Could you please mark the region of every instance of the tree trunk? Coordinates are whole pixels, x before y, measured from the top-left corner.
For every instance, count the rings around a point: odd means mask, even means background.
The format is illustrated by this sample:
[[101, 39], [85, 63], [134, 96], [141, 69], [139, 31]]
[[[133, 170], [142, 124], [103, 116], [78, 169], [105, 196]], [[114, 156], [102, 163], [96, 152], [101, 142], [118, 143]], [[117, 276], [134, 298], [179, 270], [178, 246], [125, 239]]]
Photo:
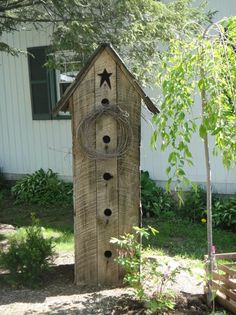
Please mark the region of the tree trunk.
[[[204, 140], [205, 166], [206, 164], [206, 179], [207, 201], [207, 233], [208, 249], [207, 272], [207, 285], [208, 289], [207, 298], [207, 303], [209, 307], [212, 306], [213, 301], [212, 282], [212, 276], [214, 260], [213, 246], [212, 225], [212, 193], [211, 172], [211, 168], [209, 152], [208, 134], [207, 133], [203, 140]], [[203, 89], [201, 93], [202, 107], [202, 115], [203, 125], [204, 123], [204, 115], [205, 113], [204, 109], [206, 105], [206, 93], [204, 89]]]
[[211, 167], [210, 165], [209, 152], [208, 137], [207, 135], [204, 139], [204, 145], [205, 157], [206, 169], [207, 183], [206, 181], [207, 187], [207, 229], [208, 251], [207, 272], [207, 276], [208, 284], [207, 282], [208, 290], [207, 301], [209, 306], [211, 306], [213, 301], [212, 286], [212, 274], [214, 261], [213, 252], [213, 246], [212, 225], [212, 197], [211, 176]]

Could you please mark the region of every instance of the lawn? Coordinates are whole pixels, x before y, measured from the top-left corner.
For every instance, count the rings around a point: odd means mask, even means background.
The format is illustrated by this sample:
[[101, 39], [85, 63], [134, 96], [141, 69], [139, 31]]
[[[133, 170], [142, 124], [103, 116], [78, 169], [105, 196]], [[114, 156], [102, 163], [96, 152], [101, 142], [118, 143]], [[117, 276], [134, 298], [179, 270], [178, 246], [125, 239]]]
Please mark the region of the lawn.
[[[193, 259], [203, 259], [203, 257], [207, 252], [207, 235], [206, 224], [198, 223], [192, 223], [186, 220], [178, 219], [172, 220], [174, 221], [169, 221], [149, 219], [150, 220], [144, 220], [144, 224], [154, 226], [159, 232], [157, 238], [150, 240], [149, 244], [150, 248], [154, 251], [158, 249], [171, 256], [180, 256], [184, 258]], [[213, 238], [216, 249], [218, 253], [235, 251], [236, 237], [236, 233], [231, 232], [218, 229], [213, 229]]]
[[[178, 218], [169, 218], [168, 220], [163, 218], [143, 218], [143, 226], [154, 226], [159, 232], [156, 236], [151, 237], [148, 241], [143, 240], [144, 256], [156, 256], [158, 262], [182, 266], [181, 272], [176, 280], [177, 286], [187, 287], [187, 291], [196, 296], [203, 291], [203, 286], [205, 282], [205, 277], [203, 257], [207, 252], [206, 224], [198, 223], [193, 224], [189, 221]], [[0, 225], [5, 224], [10, 226], [6, 233], [0, 233], [0, 248], [12, 235], [11, 225], [16, 228], [19, 236], [25, 233], [25, 228], [31, 224], [31, 218], [32, 212], [39, 219], [45, 236], [53, 239], [55, 245], [54, 249], [59, 259], [69, 258], [71, 264], [73, 261], [74, 241], [73, 228], [73, 210], [72, 206], [45, 206], [22, 204], [16, 204], [9, 190], [1, 191], [0, 206]], [[81, 303], [81, 297], [77, 290], [73, 285], [73, 269], [61, 269], [55, 274], [51, 271], [49, 278], [51, 286], [47, 288], [47, 298], [53, 297], [62, 294], [64, 296], [68, 286], [71, 288], [67, 298], [76, 296], [78, 303]], [[235, 251], [236, 238], [236, 234], [232, 232], [214, 229], [214, 241], [218, 252], [230, 252]], [[24, 302], [27, 308], [32, 308], [34, 304], [26, 302], [19, 297], [21, 291], [12, 291], [10, 288], [3, 301], [3, 310], [8, 310], [9, 296], [13, 301], [16, 295], [20, 301]], [[185, 302], [182, 301], [177, 308], [185, 308], [189, 311], [189, 301], [187, 298]], [[200, 298], [196, 300], [200, 303], [203, 314], [208, 314], [205, 310], [204, 304]], [[123, 306], [127, 299], [123, 288], [121, 292]], [[111, 298], [116, 308], [119, 303], [116, 296], [112, 296]], [[35, 299], [35, 291], [28, 291]], [[46, 306], [44, 302], [40, 302], [42, 308]], [[132, 301], [132, 307], [138, 302]], [[71, 307], [74, 307], [74, 302], [70, 302]], [[53, 292], [56, 290], [62, 290], [59, 292]], [[87, 301], [90, 295], [86, 295]], [[40, 296], [41, 292], [39, 289], [38, 293]], [[109, 295], [114, 293], [109, 291]], [[96, 308], [101, 308], [100, 304]], [[54, 307], [53, 303], [50, 307]], [[122, 294], [124, 294], [124, 300]]]
[[[36, 205], [19, 204], [15, 204], [15, 202], [8, 190], [4, 190], [3, 197], [0, 203], [0, 223], [12, 225], [20, 229], [19, 233], [23, 233], [24, 228], [31, 224], [31, 214], [35, 214], [35, 215], [40, 221], [41, 225], [44, 229], [44, 233], [46, 237], [53, 237], [55, 244], [55, 250], [59, 252], [64, 251], [74, 251], [73, 236], [73, 208], [64, 206], [56, 206], [56, 205], [44, 207]], [[7, 235], [3, 235], [0, 237], [8, 237]]]
[[[73, 211], [72, 207], [60, 206], [55, 206], [45, 207], [34, 205], [17, 205], [8, 190], [4, 190], [3, 197], [0, 203], [0, 223], [9, 224], [22, 229], [31, 223], [31, 213], [33, 213], [39, 218], [44, 230], [45, 236], [54, 238], [56, 251], [60, 252], [73, 251], [74, 247], [73, 240]], [[150, 239], [148, 244], [144, 242], [144, 246], [146, 251], [154, 254], [163, 255], [175, 256], [193, 260], [202, 260], [207, 251], [207, 243], [206, 224], [199, 223], [194, 223], [178, 218], [170, 220], [158, 219], [151, 218], [147, 219], [143, 218], [143, 226], [150, 225], [155, 227], [159, 232], [157, 236]], [[213, 239], [218, 253], [235, 251], [236, 237], [236, 233], [231, 232], [218, 229], [214, 229], [213, 234]], [[2, 240], [9, 235], [1, 235]]]

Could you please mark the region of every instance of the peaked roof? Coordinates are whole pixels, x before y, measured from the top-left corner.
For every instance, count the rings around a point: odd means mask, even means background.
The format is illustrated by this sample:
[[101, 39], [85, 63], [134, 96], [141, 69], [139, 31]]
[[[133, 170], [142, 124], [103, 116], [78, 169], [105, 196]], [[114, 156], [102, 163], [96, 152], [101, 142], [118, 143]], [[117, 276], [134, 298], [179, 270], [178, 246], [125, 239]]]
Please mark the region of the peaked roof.
[[56, 114], [60, 111], [65, 111], [68, 109], [69, 101], [68, 103], [70, 97], [79, 85], [86, 75], [90, 69], [93, 64], [105, 49], [117, 63], [126, 76], [130, 83], [134, 88], [140, 96], [151, 113], [155, 114], [159, 113], [159, 111], [137, 82], [135, 78], [132, 74], [127, 68], [122, 60], [118, 54], [114, 49], [109, 43], [103, 43], [98, 47], [88, 60], [85, 65], [78, 74], [73, 82], [67, 89], [60, 100], [58, 102], [56, 106], [53, 111], [54, 114]]

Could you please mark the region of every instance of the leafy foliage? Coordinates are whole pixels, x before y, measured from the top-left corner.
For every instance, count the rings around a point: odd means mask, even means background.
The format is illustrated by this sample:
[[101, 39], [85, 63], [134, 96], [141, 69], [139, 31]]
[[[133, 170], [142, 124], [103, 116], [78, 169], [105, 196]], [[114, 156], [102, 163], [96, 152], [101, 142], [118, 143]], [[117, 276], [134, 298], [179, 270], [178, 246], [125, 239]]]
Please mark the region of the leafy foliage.
[[148, 172], [146, 171], [141, 171], [141, 195], [142, 207], [143, 215], [146, 216], [159, 216], [163, 213], [166, 212], [166, 213], [175, 209], [175, 203], [172, 195], [164, 190], [163, 188], [157, 186], [154, 180], [151, 179]]
[[236, 229], [236, 196], [231, 196], [233, 197], [225, 198], [221, 198], [214, 203], [213, 210], [213, 217], [212, 215], [213, 223], [216, 227], [217, 226], [224, 228], [229, 228], [235, 231]]
[[62, 24], [58, 26], [52, 37], [53, 51], [72, 51], [75, 53], [74, 60], [78, 61], [76, 67], [82, 66], [100, 42], [110, 42], [122, 55], [126, 60], [133, 72], [140, 80], [149, 77], [153, 74], [153, 70], [158, 63], [159, 57], [158, 44], [161, 40], [167, 42], [174, 37], [176, 32], [183, 31], [185, 24], [194, 17], [200, 22], [207, 19], [202, 6], [194, 8], [191, 4], [192, 0], [176, 0], [166, 4], [161, 1], [145, 0], [134, 0], [128, 1], [124, 0], [116, 1], [105, 0], [95, 1], [84, 1], [82, 6], [77, 4], [81, 1], [76, 0], [59, 2], [56, 6], [60, 11], [69, 12], [70, 19], [68, 19]]
[[[158, 138], [161, 137], [161, 149], [166, 150], [168, 146], [172, 149], [168, 159], [169, 165], [166, 171], [169, 177], [167, 188], [169, 189], [171, 181], [175, 177], [180, 188], [182, 184], [190, 184], [185, 172], [185, 165], [193, 165], [192, 156], [189, 146], [193, 135], [197, 130], [201, 139], [205, 139], [208, 133], [215, 138], [215, 146], [213, 150], [213, 154], [217, 154], [221, 152], [224, 165], [228, 167], [232, 165], [236, 162], [236, 136], [235, 95], [236, 70], [235, 66], [236, 18], [232, 17], [210, 26], [205, 32], [198, 24], [195, 24], [197, 36], [178, 36], [173, 40], [171, 40], [169, 45], [170, 49], [163, 55], [162, 62], [162, 69], [157, 77], [157, 83], [160, 87], [162, 92], [162, 98], [160, 102], [161, 113], [153, 118], [156, 128], [152, 138], [152, 143], [155, 144]], [[193, 111], [196, 95], [200, 96], [203, 104], [202, 114], [197, 109]]]
[[[62, 21], [62, 17], [59, 17], [59, 12], [56, 12], [54, 9], [53, 1], [35, 0], [10, 0], [6, 1], [0, 1], [0, 17], [1, 21], [0, 28], [0, 36], [5, 32], [9, 32], [18, 31], [23, 24], [30, 23], [51, 22], [59, 20]], [[9, 53], [14, 56], [18, 55], [18, 54], [24, 52], [21, 50], [11, 46], [5, 42], [0, 42], [0, 51], [4, 52]]]
[[72, 204], [72, 197], [73, 193], [72, 188], [72, 184], [62, 182], [58, 179], [57, 175], [50, 168], [46, 173], [42, 168], [34, 173], [26, 176], [17, 182], [12, 188], [12, 192], [15, 198], [17, 203], [33, 203], [41, 205], [58, 204]]
[[184, 202], [180, 208], [179, 209], [178, 213], [182, 218], [189, 219], [193, 222], [201, 222], [201, 219], [206, 218], [206, 191], [200, 186], [194, 186], [196, 187], [192, 187], [188, 192], [187, 190], [184, 194]]
[[117, 260], [117, 261], [120, 266], [124, 268], [125, 276], [123, 281], [133, 287], [137, 298], [141, 300], [151, 312], [162, 311], [174, 308], [174, 296], [167, 288], [167, 284], [174, 282], [176, 276], [180, 269], [179, 267], [169, 268], [168, 263], [150, 259], [142, 255], [142, 246], [140, 242], [141, 238], [149, 239], [150, 235], [156, 235], [158, 231], [149, 226], [146, 228], [142, 228], [134, 227], [135, 234], [126, 234], [118, 239], [113, 237], [110, 242], [117, 245], [119, 254]]
[[9, 243], [9, 247], [6, 252], [2, 252], [0, 256], [0, 266], [10, 271], [10, 282], [15, 285], [22, 285], [32, 287], [38, 286], [41, 282], [43, 273], [49, 268], [49, 263], [52, 258], [53, 252], [52, 239], [46, 239], [43, 237], [42, 230], [37, 219], [33, 218], [32, 221], [32, 225], [26, 229], [26, 234], [22, 235], [19, 233], [13, 236]]
[[5, 179], [3, 173], [1, 166], [0, 169], [0, 191], [4, 186]]
[[[208, 18], [204, 10], [203, 4], [197, 7], [192, 5], [193, 0], [176, 0], [169, 3], [163, 3], [162, 1], [144, 0], [132, 0], [128, 1], [124, 0], [115, 1], [105, 0], [66, 0], [62, 1], [58, 0], [10, 0], [6, 3], [0, 4], [0, 17], [2, 21], [0, 28], [0, 35], [4, 32], [11, 32], [18, 29], [25, 24], [31, 22], [38, 27], [42, 27], [44, 22], [50, 22], [55, 24], [54, 31], [52, 35], [52, 46], [50, 66], [60, 68], [62, 63], [68, 62], [68, 66], [76, 67], [77, 72], [101, 42], [111, 42], [117, 50], [122, 53], [133, 72], [139, 79], [150, 78], [153, 71], [159, 61], [159, 51], [156, 49], [161, 42], [166, 42], [175, 37], [176, 32], [183, 32], [185, 24], [194, 19], [201, 23]], [[0, 45], [0, 50], [16, 55], [20, 52], [3, 41]], [[74, 63], [70, 63], [70, 57]]]
[[[184, 202], [182, 206], [178, 210], [176, 214], [183, 219], [187, 219], [193, 222], [202, 222], [206, 221], [206, 192], [201, 186], [196, 186], [190, 190], [184, 193]], [[224, 197], [220, 197], [214, 193], [212, 202], [213, 212], [212, 218], [214, 226], [219, 227], [225, 229], [230, 229], [234, 230], [236, 226], [236, 196]]]

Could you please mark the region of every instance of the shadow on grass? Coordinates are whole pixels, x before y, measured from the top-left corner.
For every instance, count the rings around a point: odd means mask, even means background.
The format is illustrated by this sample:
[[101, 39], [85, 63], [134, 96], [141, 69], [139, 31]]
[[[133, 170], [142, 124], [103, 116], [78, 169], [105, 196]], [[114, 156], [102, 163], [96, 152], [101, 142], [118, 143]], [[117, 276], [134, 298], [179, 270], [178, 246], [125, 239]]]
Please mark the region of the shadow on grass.
[[15, 227], [26, 227], [32, 224], [31, 215], [34, 214], [40, 221], [40, 223], [43, 227], [57, 230], [62, 232], [67, 231], [73, 234], [73, 207], [70, 205], [61, 205], [43, 206], [37, 205], [19, 204], [15, 204], [13, 199], [9, 191], [5, 195], [2, 203], [0, 215], [0, 223], [9, 224]]

